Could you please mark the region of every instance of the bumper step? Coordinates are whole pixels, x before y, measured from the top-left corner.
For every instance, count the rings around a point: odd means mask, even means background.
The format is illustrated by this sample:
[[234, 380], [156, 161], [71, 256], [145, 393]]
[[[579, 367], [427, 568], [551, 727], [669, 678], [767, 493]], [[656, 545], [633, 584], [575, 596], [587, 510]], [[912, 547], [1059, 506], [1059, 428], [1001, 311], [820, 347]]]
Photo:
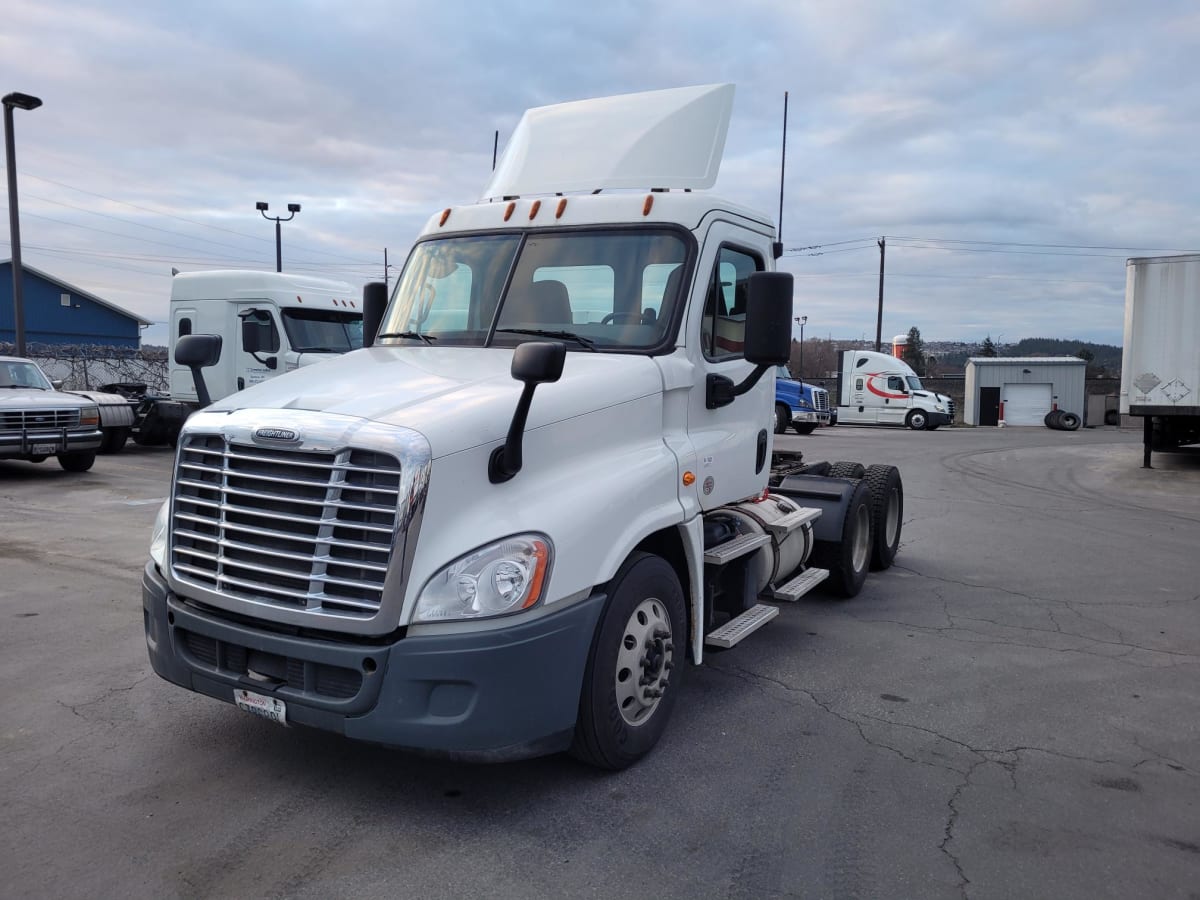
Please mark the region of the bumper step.
[[771, 541], [770, 534], [746, 534], [705, 550], [704, 559], [705, 564], [723, 565], [754, 551]]
[[772, 588], [772, 597], [776, 600], [793, 602], [798, 600], [826, 579], [830, 574], [827, 569], [811, 567], [782, 585]]
[[763, 604], [757, 604], [726, 623], [706, 636], [705, 645], [721, 648], [731, 648], [767, 623], [779, 614], [779, 607]]

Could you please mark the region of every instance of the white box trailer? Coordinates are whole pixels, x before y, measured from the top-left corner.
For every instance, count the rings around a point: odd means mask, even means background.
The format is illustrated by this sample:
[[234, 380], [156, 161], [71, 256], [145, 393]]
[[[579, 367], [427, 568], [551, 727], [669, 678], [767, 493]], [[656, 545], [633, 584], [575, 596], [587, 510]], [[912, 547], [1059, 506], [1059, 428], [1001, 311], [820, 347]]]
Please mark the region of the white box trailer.
[[1149, 468], [1151, 450], [1171, 450], [1200, 441], [1200, 254], [1128, 259], [1120, 404], [1121, 413], [1144, 418], [1144, 465]]

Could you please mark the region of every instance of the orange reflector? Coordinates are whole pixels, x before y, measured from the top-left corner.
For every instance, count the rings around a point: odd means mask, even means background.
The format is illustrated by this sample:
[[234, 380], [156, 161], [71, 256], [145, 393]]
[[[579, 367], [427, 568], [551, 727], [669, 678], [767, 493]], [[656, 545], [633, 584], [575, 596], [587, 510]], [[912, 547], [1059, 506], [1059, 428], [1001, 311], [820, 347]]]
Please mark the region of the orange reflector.
[[529, 595], [522, 605], [522, 609], [527, 609], [535, 604], [539, 600], [543, 588], [549, 555], [547, 546], [542, 541], [534, 541], [534, 570], [531, 582]]
[[515, 210], [515, 202], [509, 202], [506, 208], [503, 218], [505, 222], [509, 221]]
[[444, 225], [448, 219], [451, 213], [451, 209], [447, 207], [443, 212], [440, 218], [439, 227]]
[[686, 486], [690, 486], [695, 483], [696, 477], [691, 471], [685, 471], [682, 477], [683, 484]]
[[540, 200], [536, 200], [532, 205], [529, 216], [530, 220], [534, 219], [540, 210], [541, 202]]
[[567, 198], [563, 198], [558, 201], [555, 217], [557, 219], [561, 218], [565, 210], [567, 203]]
[[654, 200], [653, 195], [647, 195], [644, 202], [643, 209], [643, 217], [649, 214], [652, 208]]

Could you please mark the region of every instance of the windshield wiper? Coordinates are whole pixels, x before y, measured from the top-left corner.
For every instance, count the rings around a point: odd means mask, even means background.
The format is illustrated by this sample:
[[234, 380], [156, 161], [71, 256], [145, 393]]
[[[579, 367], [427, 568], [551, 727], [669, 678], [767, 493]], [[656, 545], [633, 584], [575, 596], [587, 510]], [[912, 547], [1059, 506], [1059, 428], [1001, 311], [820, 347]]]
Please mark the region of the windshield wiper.
[[296, 353], [313, 352], [324, 352], [337, 353], [346, 352], [351, 348], [347, 347], [312, 346], [314, 347], [306, 347], [294, 348]]
[[399, 338], [418, 339], [431, 346], [437, 339], [436, 337], [413, 331], [405, 331], [403, 332], [388, 332], [377, 335], [378, 338]]
[[523, 334], [546, 337], [562, 338], [574, 341], [592, 352], [599, 352], [593, 340], [569, 331], [515, 328], [496, 328], [495, 333], [506, 333]]
[[31, 389], [44, 391], [49, 389], [40, 386], [32, 385], [8, 384], [10, 385], [0, 385], [0, 387], [17, 390], [27, 390]]

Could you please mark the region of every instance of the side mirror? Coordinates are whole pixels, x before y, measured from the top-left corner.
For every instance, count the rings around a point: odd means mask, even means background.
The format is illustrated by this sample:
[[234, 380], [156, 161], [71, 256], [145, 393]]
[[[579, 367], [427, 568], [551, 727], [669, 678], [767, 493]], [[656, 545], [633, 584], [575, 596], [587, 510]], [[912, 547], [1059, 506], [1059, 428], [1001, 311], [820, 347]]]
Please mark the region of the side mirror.
[[511, 367], [512, 378], [525, 384], [508, 432], [505, 444], [494, 449], [489, 459], [489, 480], [494, 484], [505, 482], [517, 474], [523, 466], [523, 435], [534, 392], [538, 384], [555, 382], [561, 377], [566, 355], [565, 345], [557, 342], [529, 342], [518, 345], [514, 352]]
[[791, 346], [791, 322], [793, 277], [790, 273], [770, 272], [757, 272], [749, 277], [743, 345], [744, 358], [755, 365], [754, 371], [741, 383], [736, 385], [726, 376], [710, 373], [706, 380], [706, 409], [716, 409], [732, 403], [735, 398], [751, 390], [766, 372], [778, 365], [786, 365], [789, 361]]
[[388, 301], [386, 284], [381, 282], [371, 282], [364, 285], [362, 297], [363, 313], [363, 347], [372, 346], [381, 326]]
[[212, 402], [201, 372], [201, 368], [215, 365], [219, 360], [222, 347], [222, 339], [221, 335], [203, 334], [194, 334], [181, 337], [177, 340], [174, 355], [176, 364], [188, 367], [191, 371], [200, 404], [205, 407]]
[[61, 391], [63, 387], [64, 381], [61, 379], [53, 379], [51, 382], [53, 388], [57, 391]]
[[261, 351], [260, 337], [261, 331], [259, 322], [252, 316], [246, 316], [242, 318], [241, 329], [243, 350], [248, 353], [255, 354]]

